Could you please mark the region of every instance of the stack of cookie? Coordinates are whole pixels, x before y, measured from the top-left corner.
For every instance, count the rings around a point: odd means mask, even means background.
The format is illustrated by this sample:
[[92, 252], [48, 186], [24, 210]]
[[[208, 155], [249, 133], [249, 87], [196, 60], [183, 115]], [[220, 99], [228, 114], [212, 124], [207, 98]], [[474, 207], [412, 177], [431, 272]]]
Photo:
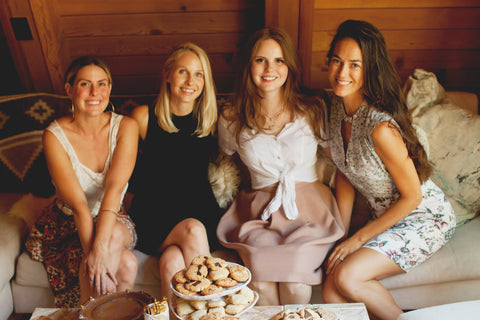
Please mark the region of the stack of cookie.
[[237, 264], [227, 263], [224, 259], [201, 255], [194, 258], [191, 263], [187, 268], [176, 273], [173, 280], [174, 293], [176, 291], [182, 295], [187, 296], [192, 296], [199, 295], [208, 296], [214, 294], [219, 293], [242, 284], [246, 284], [250, 279], [250, 273], [246, 267]]
[[175, 313], [181, 318], [185, 320], [222, 320], [226, 317], [229, 317], [229, 320], [244, 311], [248, 307], [253, 306], [254, 301], [256, 301], [256, 293], [246, 286], [234, 293], [210, 300], [189, 300], [181, 298], [176, 298], [174, 305]]
[[226, 262], [224, 259], [201, 255], [194, 258], [191, 263], [187, 268], [176, 273], [172, 281], [171, 287], [176, 297], [172, 303], [172, 307], [178, 317], [184, 320], [218, 320], [228, 316], [232, 317], [253, 306], [258, 298], [257, 294], [246, 286], [250, 280], [250, 271], [245, 267], [234, 263]]
[[312, 306], [311, 308], [304, 308], [297, 311], [290, 310], [286, 310], [282, 311], [271, 318], [270, 320], [338, 320], [338, 318], [334, 312], [328, 308], [316, 306]]

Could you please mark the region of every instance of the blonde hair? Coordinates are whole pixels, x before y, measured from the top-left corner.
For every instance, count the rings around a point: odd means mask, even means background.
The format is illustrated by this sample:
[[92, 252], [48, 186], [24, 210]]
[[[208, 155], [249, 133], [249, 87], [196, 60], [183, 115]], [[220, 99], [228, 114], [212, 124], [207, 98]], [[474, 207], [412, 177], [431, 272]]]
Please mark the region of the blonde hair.
[[197, 120], [197, 127], [195, 133], [200, 137], [204, 137], [212, 133], [215, 129], [218, 116], [215, 85], [213, 79], [210, 63], [207, 55], [203, 49], [192, 43], [188, 42], [177, 46], [167, 59], [162, 70], [162, 78], [160, 91], [155, 106], [155, 113], [159, 126], [165, 131], [170, 133], [179, 132], [173, 123], [170, 108], [170, 87], [167, 80], [175, 66], [176, 62], [181, 56], [187, 52], [192, 52], [197, 55], [203, 68], [204, 80], [204, 87], [200, 96], [196, 99], [193, 111], [194, 118]]

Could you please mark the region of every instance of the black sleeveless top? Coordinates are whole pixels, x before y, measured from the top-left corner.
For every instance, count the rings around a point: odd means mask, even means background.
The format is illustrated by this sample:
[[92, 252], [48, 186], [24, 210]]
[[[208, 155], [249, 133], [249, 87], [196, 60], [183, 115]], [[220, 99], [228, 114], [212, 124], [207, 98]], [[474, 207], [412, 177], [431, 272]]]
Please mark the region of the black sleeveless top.
[[158, 255], [157, 250], [175, 225], [187, 218], [195, 218], [201, 221], [206, 227], [212, 250], [217, 246], [216, 229], [217, 224], [223, 212], [219, 207], [208, 180], [208, 164], [217, 151], [217, 141], [212, 135], [200, 138], [194, 133], [197, 123], [192, 114], [184, 116], [173, 116], [173, 122], [180, 132], [174, 133], [169, 133], [160, 128], [154, 113], [154, 106], [149, 106], [149, 116], [147, 132], [144, 142], [140, 142], [140, 152], [130, 184], [134, 196], [129, 212], [135, 224], [138, 237], [137, 249], [149, 254]]

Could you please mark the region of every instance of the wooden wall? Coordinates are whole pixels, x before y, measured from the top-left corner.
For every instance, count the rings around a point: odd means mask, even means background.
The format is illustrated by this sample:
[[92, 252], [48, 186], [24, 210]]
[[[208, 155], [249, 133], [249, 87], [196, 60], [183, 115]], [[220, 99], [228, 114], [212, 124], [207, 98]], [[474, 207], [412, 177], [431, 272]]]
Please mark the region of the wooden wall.
[[312, 25], [305, 32], [311, 32], [311, 58], [307, 56], [306, 65], [310, 64], [310, 86], [314, 88], [321, 88], [330, 87], [327, 78], [326, 54], [336, 29], [341, 22], [347, 19], [356, 19], [369, 21], [379, 28], [386, 40], [390, 54], [399, 74], [404, 82], [415, 68], [422, 68], [435, 73], [444, 87], [451, 90], [466, 90], [480, 94], [480, 0], [382, 0], [374, 1], [352, 0], [310, 0], [313, 7], [311, 11], [307, 10], [305, 19], [312, 19]]
[[[178, 44], [185, 41], [191, 41], [199, 45], [209, 54], [218, 92], [232, 91], [235, 72], [236, 55], [248, 35], [264, 25], [264, 1], [250, 0], [104, 0], [63, 1], [59, 0], [0, 0], [3, 12], [0, 16], [20, 75], [31, 91], [63, 93], [63, 74], [69, 63], [75, 58], [82, 55], [97, 55], [104, 59], [110, 67], [113, 74], [114, 83], [113, 94], [157, 93], [159, 86], [159, 74], [168, 53]], [[9, 17], [27, 17], [34, 39], [29, 41], [16, 41], [8, 21]]]

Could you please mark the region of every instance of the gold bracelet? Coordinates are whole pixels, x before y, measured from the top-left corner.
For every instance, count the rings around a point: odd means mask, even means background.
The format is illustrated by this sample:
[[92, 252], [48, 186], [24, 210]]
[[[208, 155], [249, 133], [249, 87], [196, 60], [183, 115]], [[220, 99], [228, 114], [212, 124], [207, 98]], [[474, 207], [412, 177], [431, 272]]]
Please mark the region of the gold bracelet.
[[98, 211], [100, 212], [99, 213], [104, 211], [112, 213], [118, 216], [118, 212], [115, 211], [110, 209], [102, 209]]

